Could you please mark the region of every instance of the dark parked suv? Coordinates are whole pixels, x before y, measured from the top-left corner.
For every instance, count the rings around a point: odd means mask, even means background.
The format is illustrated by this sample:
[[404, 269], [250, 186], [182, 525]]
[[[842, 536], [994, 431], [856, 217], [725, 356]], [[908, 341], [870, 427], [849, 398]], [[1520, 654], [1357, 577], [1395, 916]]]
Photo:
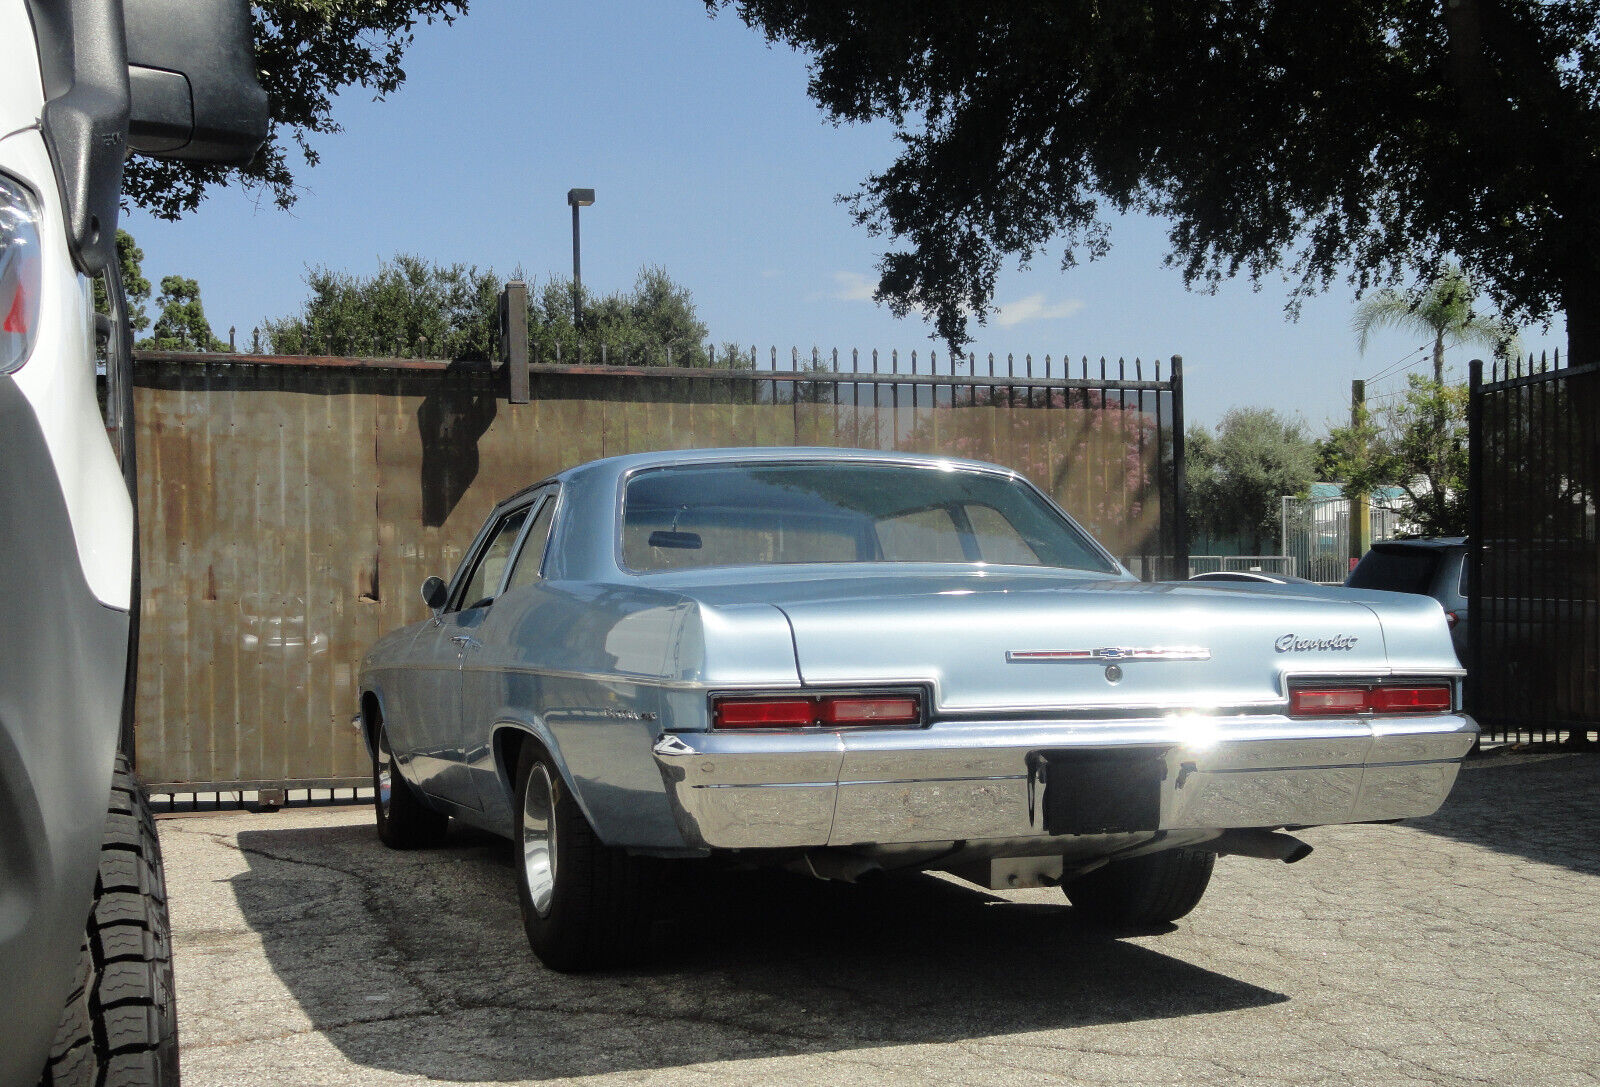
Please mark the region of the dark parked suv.
[[1375, 545], [1360, 561], [1344, 583], [1347, 587], [1401, 592], [1429, 596], [1439, 601], [1446, 614], [1457, 656], [1464, 663], [1467, 659], [1468, 583], [1467, 540], [1464, 536], [1386, 541]]

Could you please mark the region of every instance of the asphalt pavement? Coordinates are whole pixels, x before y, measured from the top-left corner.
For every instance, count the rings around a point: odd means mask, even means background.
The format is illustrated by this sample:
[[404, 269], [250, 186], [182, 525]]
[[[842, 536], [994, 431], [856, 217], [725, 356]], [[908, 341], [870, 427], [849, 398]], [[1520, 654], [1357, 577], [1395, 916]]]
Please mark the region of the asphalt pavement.
[[643, 968], [582, 976], [555, 975], [531, 957], [520, 930], [508, 847], [488, 837], [462, 833], [441, 849], [397, 854], [378, 843], [365, 807], [165, 817], [159, 821], [171, 892], [185, 1086], [489, 1083], [829, 1084], [989, 1084], [1600, 1085], [1600, 756], [1501, 750], [1469, 760], [1452, 798], [1438, 815], [1401, 825], [1321, 828], [1300, 834], [1316, 851], [1297, 865], [1223, 857], [1201, 906], [1165, 932], [1111, 932], [1079, 920], [1056, 889], [998, 893], [927, 875], [851, 887], [773, 875], [698, 877], [673, 926], [660, 929], [661, 958]]

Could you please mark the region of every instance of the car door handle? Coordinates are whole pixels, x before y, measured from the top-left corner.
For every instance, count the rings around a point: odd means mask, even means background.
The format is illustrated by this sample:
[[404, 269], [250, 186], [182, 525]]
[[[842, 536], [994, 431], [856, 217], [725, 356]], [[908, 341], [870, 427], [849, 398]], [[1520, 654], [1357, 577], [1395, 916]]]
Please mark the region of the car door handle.
[[451, 641], [464, 649], [477, 649], [482, 648], [482, 643], [469, 635], [462, 634], [451, 637]]

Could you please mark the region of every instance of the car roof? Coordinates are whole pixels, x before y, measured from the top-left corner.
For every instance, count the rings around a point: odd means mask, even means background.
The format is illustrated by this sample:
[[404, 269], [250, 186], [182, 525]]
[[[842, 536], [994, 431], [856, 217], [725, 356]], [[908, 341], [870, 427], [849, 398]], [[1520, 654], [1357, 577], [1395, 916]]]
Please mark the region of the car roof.
[[919, 453], [832, 447], [795, 446], [791, 447], [731, 447], [667, 450], [627, 454], [591, 461], [563, 472], [557, 478], [581, 471], [607, 472], [622, 475], [641, 468], [730, 461], [745, 462], [779, 462], [836, 460], [857, 463], [888, 463], [976, 469], [1015, 474], [1012, 469], [986, 462]]

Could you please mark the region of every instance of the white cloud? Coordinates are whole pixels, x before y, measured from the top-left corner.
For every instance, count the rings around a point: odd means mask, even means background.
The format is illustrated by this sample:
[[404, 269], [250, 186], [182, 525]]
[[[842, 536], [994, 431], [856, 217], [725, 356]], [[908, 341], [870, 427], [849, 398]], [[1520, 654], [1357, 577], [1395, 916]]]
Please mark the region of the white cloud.
[[842, 301], [872, 301], [877, 285], [876, 279], [858, 273], [841, 271], [833, 273], [835, 288], [829, 297]]
[[1019, 300], [998, 306], [995, 321], [1002, 327], [1009, 327], [1026, 322], [1066, 318], [1078, 313], [1086, 304], [1080, 299], [1069, 299], [1052, 303], [1047, 301], [1043, 293], [1035, 293]]

